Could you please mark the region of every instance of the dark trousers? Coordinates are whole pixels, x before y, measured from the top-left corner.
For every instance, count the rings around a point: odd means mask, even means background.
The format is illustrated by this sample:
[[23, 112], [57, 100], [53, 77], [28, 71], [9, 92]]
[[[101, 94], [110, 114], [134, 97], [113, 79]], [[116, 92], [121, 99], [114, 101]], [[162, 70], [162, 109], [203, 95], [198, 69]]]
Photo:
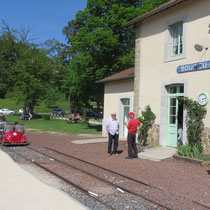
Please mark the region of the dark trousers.
[[119, 134], [117, 134], [113, 135], [109, 133], [109, 137], [108, 148], [108, 153], [111, 153], [112, 151], [112, 140], [114, 140], [113, 153], [117, 153], [118, 143]]
[[134, 133], [128, 133], [128, 138], [127, 136], [128, 144], [128, 156], [131, 157], [137, 157], [138, 155], [138, 153], [136, 143], [136, 134]]

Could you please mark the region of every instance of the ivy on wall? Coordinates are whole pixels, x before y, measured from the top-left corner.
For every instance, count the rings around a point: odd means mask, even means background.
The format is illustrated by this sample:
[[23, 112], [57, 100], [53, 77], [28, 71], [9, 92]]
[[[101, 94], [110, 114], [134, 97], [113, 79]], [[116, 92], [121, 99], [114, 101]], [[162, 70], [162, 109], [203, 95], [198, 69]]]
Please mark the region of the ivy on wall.
[[192, 149], [196, 147], [201, 153], [203, 151], [202, 140], [202, 132], [204, 128], [204, 125], [203, 120], [205, 117], [207, 112], [206, 108], [203, 107], [199, 105], [199, 103], [187, 97], [186, 97], [180, 96], [182, 97], [178, 97], [179, 103], [183, 104], [184, 108], [187, 112], [186, 120], [187, 132], [187, 137], [189, 145]]

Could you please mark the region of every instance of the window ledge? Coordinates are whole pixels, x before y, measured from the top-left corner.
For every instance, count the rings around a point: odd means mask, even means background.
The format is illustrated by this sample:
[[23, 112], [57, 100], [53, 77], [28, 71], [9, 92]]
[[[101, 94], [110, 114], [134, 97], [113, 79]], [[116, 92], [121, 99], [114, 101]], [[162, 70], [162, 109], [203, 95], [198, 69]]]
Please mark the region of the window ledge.
[[175, 56], [166, 58], [164, 59], [164, 63], [178, 60], [185, 59], [186, 58], [185, 55], [178, 55], [180, 56]]

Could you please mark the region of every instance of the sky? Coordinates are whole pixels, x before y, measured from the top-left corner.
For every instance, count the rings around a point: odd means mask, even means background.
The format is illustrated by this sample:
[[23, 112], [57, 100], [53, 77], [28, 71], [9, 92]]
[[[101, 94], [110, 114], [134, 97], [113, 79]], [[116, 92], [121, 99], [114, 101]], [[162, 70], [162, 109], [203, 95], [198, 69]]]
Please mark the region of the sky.
[[9, 25], [11, 29], [15, 29], [20, 30], [21, 28], [30, 29], [29, 37], [37, 38], [33, 42], [37, 43], [46, 41], [46, 40], [54, 38], [65, 44], [65, 37], [62, 33], [62, 29], [68, 24], [68, 21], [75, 19], [75, 16], [78, 10], [83, 10], [86, 6], [87, 0], [0, 0], [0, 22], [1, 20], [0, 26], [2, 26], [2, 19]]

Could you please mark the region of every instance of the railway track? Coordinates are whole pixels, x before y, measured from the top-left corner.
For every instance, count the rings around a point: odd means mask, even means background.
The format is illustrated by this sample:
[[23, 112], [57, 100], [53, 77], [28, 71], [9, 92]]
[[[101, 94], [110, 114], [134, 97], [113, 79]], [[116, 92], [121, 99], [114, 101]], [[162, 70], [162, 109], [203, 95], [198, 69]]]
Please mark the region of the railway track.
[[[158, 191], [164, 195], [164, 192], [161, 192], [161, 190], [149, 184], [132, 178], [116, 172], [102, 167], [78, 158], [47, 147], [37, 149], [30, 147], [26, 148], [42, 155], [49, 160], [53, 160], [53, 164], [55, 164], [63, 165], [61, 166], [69, 169], [65, 169], [65, 173], [71, 168], [72, 169], [78, 172], [74, 174], [82, 173], [82, 176], [88, 176], [87, 180], [94, 179], [94, 183], [99, 186], [102, 186], [102, 188], [106, 188], [112, 191], [113, 196], [117, 196], [119, 201], [119, 196], [125, 197], [126, 192], [130, 196], [135, 200], [142, 199], [148, 202], [146, 209], [153, 209], [151, 208], [160, 209], [177, 209], [173, 204], [173, 199], [171, 202], [169, 198], [166, 199], [168, 203], [164, 204], [148, 195], [153, 191]], [[100, 194], [92, 190], [87, 187], [88, 186], [84, 187], [72, 181], [72, 177], [68, 178], [61, 174], [52, 167], [48, 167], [52, 164], [48, 164], [41, 162], [43, 161], [36, 160], [26, 157], [22, 154], [16, 151], [11, 148], [12, 151], [33, 163], [37, 166], [52, 174], [60, 179], [73, 186], [79, 190], [92, 198], [98, 202], [100, 202], [109, 209], [121, 209], [118, 205], [111, 202], [107, 202], [107, 199], [105, 199], [103, 193]], [[205, 205], [198, 202], [188, 201], [192, 203], [198, 207], [200, 207], [196, 209], [209, 209], [209, 207]], [[135, 189], [129, 189], [129, 182], [136, 182], [136, 188], [141, 189], [141, 192]], [[93, 173], [91, 167], [97, 168], [98, 173], [96, 174]], [[110, 177], [112, 177], [115, 176], [114, 182], [110, 181]], [[96, 182], [101, 182], [104, 184], [96, 184]], [[115, 180], [117, 180], [122, 180], [119, 182]], [[144, 191], [148, 192], [150, 193], [144, 193]], [[83, 164], [81, 167], [81, 163]], [[80, 162], [80, 164], [77, 163]], [[80, 165], [80, 167], [77, 166]]]
[[[86, 195], [90, 197], [95, 200], [95, 201], [100, 203], [107, 208], [105, 208], [105, 209], [109, 209], [114, 210], [114, 208], [112, 208], [112, 206], [107, 203], [102, 201], [102, 200], [97, 198], [94, 194], [78, 185], [74, 183], [69, 179], [65, 178], [64, 176], [60, 175], [54, 171], [46, 167], [39, 163], [35, 160], [27, 157], [19, 152], [15, 151], [11, 148], [9, 148], [10, 151], [21, 157], [30, 163], [31, 163], [42, 169], [52, 175], [58, 178], [71, 186], [72, 186]], [[104, 207], [102, 208], [104, 209]]]
[[[119, 191], [123, 193], [126, 192], [146, 200], [150, 202], [155, 204], [157, 206], [161, 207], [165, 209], [169, 209], [170, 210], [171, 208], [167, 206], [145, 196], [141, 194], [139, 194], [134, 191], [132, 191], [120, 185], [112, 183], [113, 182], [108, 181], [105, 179], [93, 174], [94, 173], [89, 173], [89, 172], [66, 162], [60, 160], [51, 155], [49, 155], [40, 151], [30, 147], [30, 149], [31, 149], [42, 154], [47, 156], [47, 157], [55, 160], [56, 161], [60, 162], [60, 163], [84, 173], [97, 179], [109, 185], [110, 185]], [[58, 153], [62, 155], [67, 156], [80, 161], [86, 164], [88, 164], [98, 168], [112, 173], [122, 177], [140, 184], [143, 185], [152, 187], [152, 186], [148, 184], [132, 178], [119, 173], [113, 171], [97, 165], [91, 163], [86, 161], [69, 155], [52, 149], [45, 147], [44, 148], [54, 152]]]
[[[210, 207], [209, 206], [204, 204], [197, 201], [191, 200], [186, 197], [180, 196], [176, 194], [172, 193], [168, 197], [162, 189], [158, 188], [157, 187], [152, 185], [125, 175], [108, 169], [81, 159], [65, 153], [52, 149], [48, 147], [42, 147], [48, 150], [56, 153], [70, 158], [91, 166], [92, 166], [118, 176], [127, 180], [134, 182], [138, 184], [138, 188], [151, 192], [153, 190], [154, 190], [166, 198], [169, 197], [166, 200], [170, 201], [170, 197], [171, 199], [172, 197], [171, 203], [172, 202], [177, 199], [181, 201], [181, 200], [185, 200], [185, 203], [188, 199], [189, 205], [190, 208], [190, 203], [193, 203], [193, 207], [197, 209], [198, 208], [210, 209]], [[174, 207], [170, 206], [170, 202], [166, 205], [154, 198], [155, 199], [149, 198], [152, 196], [150, 195], [145, 195], [141, 193], [143, 192], [137, 192], [128, 189], [129, 187], [127, 186], [125, 187], [121, 185], [115, 184], [111, 183], [113, 182], [108, 181], [108, 183], [112, 185], [118, 189], [120, 189], [126, 192], [131, 193], [135, 195], [151, 202], [163, 208], [168, 209], [174, 209]], [[76, 167], [76, 169], [84, 172], [92, 176], [94, 176], [94, 175], [81, 169]], [[102, 180], [103, 181], [107, 182], [107, 176], [106, 179], [104, 179], [99, 177], [95, 177]], [[74, 166], [67, 163], [70, 167], [74, 167]], [[90, 171], [90, 169], [88, 166], [88, 171]], [[124, 185], [126, 181], [124, 181], [123, 183]], [[143, 186], [145, 187], [147, 188], [143, 188]]]

